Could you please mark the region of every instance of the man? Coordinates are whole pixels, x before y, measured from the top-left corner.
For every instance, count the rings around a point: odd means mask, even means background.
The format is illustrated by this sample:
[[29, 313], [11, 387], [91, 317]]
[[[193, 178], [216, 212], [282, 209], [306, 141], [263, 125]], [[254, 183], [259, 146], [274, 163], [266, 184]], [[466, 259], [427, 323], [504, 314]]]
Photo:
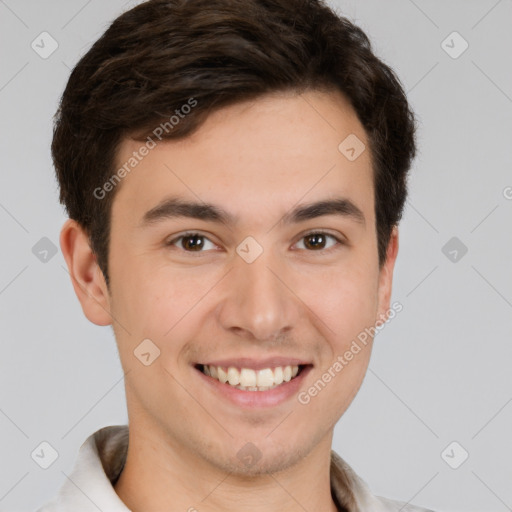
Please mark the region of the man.
[[331, 448], [334, 427], [359, 389], [369, 364], [374, 331], [394, 312], [390, 302], [393, 272], [398, 249], [398, 226], [406, 195], [406, 176], [415, 153], [414, 118], [399, 82], [392, 70], [374, 56], [365, 33], [317, 0], [149, 0], [119, 17], [76, 66], [66, 86], [56, 120], [52, 149], [61, 196], [70, 218], [62, 228], [60, 241], [76, 293], [88, 320], [98, 325], [112, 325], [125, 375], [129, 426], [108, 426], [91, 435], [83, 444], [73, 473], [54, 500], [39, 511], [88, 510], [149, 512], [172, 511], [355, 511], [427, 510], [373, 495], [367, 485]]

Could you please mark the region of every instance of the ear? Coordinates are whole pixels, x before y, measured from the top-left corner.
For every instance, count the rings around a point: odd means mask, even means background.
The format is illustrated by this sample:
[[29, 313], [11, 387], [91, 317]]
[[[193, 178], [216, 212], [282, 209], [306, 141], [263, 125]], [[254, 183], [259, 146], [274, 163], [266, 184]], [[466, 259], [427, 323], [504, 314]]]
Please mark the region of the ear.
[[398, 252], [399, 242], [398, 230], [397, 226], [394, 225], [390, 238], [386, 252], [386, 260], [381, 269], [379, 274], [378, 305], [377, 318], [384, 321], [387, 319], [390, 306], [390, 301], [392, 289], [393, 272]]
[[60, 246], [67, 265], [75, 292], [81, 304], [84, 314], [92, 323], [102, 326], [110, 325], [112, 321], [110, 310], [110, 295], [103, 274], [96, 261], [96, 257], [89, 244], [89, 238], [80, 225], [72, 219], [68, 219], [62, 227], [60, 235]]

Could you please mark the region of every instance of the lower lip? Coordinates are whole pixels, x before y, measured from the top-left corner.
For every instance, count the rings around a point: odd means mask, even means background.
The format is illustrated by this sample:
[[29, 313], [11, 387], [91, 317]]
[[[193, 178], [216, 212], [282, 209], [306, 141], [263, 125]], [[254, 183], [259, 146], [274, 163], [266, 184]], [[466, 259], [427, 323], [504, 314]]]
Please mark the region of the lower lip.
[[212, 377], [205, 375], [200, 369], [194, 368], [206, 385], [210, 386], [212, 390], [224, 397], [232, 403], [242, 408], [251, 409], [276, 406], [284, 402], [297, 394], [306, 376], [312, 368], [312, 365], [306, 365], [302, 370], [295, 378], [272, 389], [265, 391], [246, 391], [238, 389], [228, 384], [222, 383], [218, 380]]

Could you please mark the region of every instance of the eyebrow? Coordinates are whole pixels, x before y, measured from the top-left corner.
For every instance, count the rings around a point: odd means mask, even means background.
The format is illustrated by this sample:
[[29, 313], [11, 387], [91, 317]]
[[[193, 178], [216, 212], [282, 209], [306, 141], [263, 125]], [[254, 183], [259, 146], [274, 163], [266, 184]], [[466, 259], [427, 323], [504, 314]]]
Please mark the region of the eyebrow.
[[[237, 223], [238, 217], [233, 215], [216, 205], [199, 202], [193, 202], [174, 197], [170, 197], [164, 200], [144, 214], [138, 227], [143, 227], [156, 224], [167, 219], [185, 217], [232, 226]], [[348, 218], [365, 225], [365, 217], [362, 211], [350, 200], [346, 198], [334, 198], [301, 205], [296, 207], [284, 215], [279, 222], [286, 225], [305, 221], [327, 215], [335, 215]]]

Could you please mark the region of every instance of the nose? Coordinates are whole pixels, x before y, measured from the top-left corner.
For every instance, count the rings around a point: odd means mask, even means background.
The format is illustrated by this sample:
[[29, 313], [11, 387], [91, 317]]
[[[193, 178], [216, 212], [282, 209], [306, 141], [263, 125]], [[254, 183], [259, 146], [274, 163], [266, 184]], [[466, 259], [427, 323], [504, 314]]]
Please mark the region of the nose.
[[249, 339], [261, 341], [277, 341], [295, 327], [301, 316], [301, 303], [293, 289], [293, 279], [289, 271], [272, 256], [270, 251], [265, 250], [254, 262], [248, 263], [241, 258], [235, 258], [234, 266], [224, 284], [227, 293], [223, 294], [224, 299], [218, 309], [219, 320], [223, 328], [236, 334], [245, 336]]

